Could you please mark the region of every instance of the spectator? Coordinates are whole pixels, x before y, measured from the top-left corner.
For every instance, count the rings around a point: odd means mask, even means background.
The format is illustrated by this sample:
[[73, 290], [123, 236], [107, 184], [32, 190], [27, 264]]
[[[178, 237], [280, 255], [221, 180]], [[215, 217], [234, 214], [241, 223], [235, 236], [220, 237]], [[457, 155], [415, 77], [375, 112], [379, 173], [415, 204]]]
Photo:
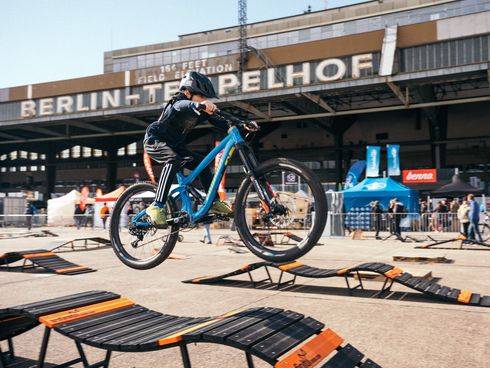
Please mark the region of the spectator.
[[447, 220], [448, 212], [448, 208], [445, 200], [441, 200], [438, 204], [435, 210], [436, 214], [437, 222], [437, 230], [442, 231], [446, 230], [448, 221]]
[[468, 229], [470, 221], [469, 217], [469, 213], [470, 207], [467, 200], [465, 200], [459, 208], [458, 211], [457, 215], [458, 219], [462, 226], [462, 232], [465, 237], [468, 237]]
[[450, 220], [451, 231], [458, 231], [457, 229], [461, 227], [458, 223], [457, 219], [457, 215], [460, 205], [459, 199], [458, 198], [454, 198], [450, 203], [449, 207], [450, 215], [449, 222]]
[[401, 230], [400, 223], [402, 219], [402, 218], [406, 217], [406, 211], [405, 207], [403, 203], [399, 202], [397, 198], [393, 198], [393, 204], [392, 211], [394, 219], [394, 234], [398, 236], [399, 238], [401, 235]]
[[82, 202], [79, 203], [75, 205], [74, 218], [77, 229], [80, 229], [84, 216], [83, 216], [85, 213], [85, 209], [86, 208], [82, 207]]
[[482, 243], [483, 241], [479, 229], [479, 211], [480, 207], [478, 203], [474, 199], [474, 194], [469, 194], [467, 198], [469, 202], [469, 208], [470, 206], [469, 214], [469, 218], [470, 222], [468, 230], [468, 239], [477, 241]]
[[109, 207], [108, 207], [106, 202], [104, 202], [104, 204], [100, 211], [100, 217], [102, 220], [103, 224], [103, 228], [106, 229], [106, 223], [108, 216], [109, 218], [110, 212]]
[[382, 209], [379, 201], [374, 201], [372, 204], [371, 209], [374, 227], [376, 232], [375, 234], [375, 238], [378, 239], [382, 239], [379, 237], [379, 233], [381, 228], [382, 215], [383, 211]]
[[429, 211], [429, 206], [427, 202], [428, 201], [422, 200], [420, 202], [421, 230], [422, 231], [428, 231], [429, 225], [429, 216], [430, 218]]
[[395, 234], [395, 220], [393, 210], [394, 212], [394, 200], [396, 199], [391, 199], [389, 203], [388, 210], [387, 212], [390, 214], [389, 217], [389, 224], [390, 234]]
[[35, 212], [35, 208], [31, 203], [27, 202], [24, 214], [26, 215], [26, 225], [29, 231], [32, 227], [32, 218]]
[[95, 214], [94, 208], [92, 204], [88, 204], [86, 207], [86, 213], [85, 222], [84, 226], [87, 227], [88, 224], [92, 229], [94, 225], [94, 212]]
[[129, 204], [128, 208], [126, 213], [128, 217], [128, 228], [131, 223], [131, 221], [135, 214], [134, 208], [133, 208], [132, 204]]
[[200, 242], [208, 244], [212, 244], [211, 236], [210, 231], [210, 223], [206, 222], [208, 223], [204, 223], [204, 228], [203, 239], [200, 240]]

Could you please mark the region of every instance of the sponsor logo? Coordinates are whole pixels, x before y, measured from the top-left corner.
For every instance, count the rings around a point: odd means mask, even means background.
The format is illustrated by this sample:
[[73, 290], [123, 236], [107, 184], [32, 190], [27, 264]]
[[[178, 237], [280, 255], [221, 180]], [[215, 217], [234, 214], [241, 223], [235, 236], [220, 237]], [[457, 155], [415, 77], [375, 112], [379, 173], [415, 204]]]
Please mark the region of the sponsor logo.
[[386, 187], [386, 183], [376, 182], [372, 183], [371, 183], [364, 186], [367, 190], [378, 190], [385, 189]]
[[420, 170], [403, 170], [403, 183], [432, 183], [437, 182], [437, 173], [436, 169], [422, 169]]

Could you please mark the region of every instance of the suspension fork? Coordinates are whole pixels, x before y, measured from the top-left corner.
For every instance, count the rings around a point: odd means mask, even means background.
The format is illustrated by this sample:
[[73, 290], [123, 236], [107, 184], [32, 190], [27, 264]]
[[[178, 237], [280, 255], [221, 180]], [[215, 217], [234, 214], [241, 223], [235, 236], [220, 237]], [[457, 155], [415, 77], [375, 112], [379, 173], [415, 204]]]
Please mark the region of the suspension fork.
[[250, 147], [250, 146], [243, 142], [236, 143], [236, 148], [242, 161], [244, 165], [246, 174], [251, 180], [254, 187], [263, 206], [266, 213], [269, 213], [271, 205], [275, 196], [271, 187], [267, 180], [260, 180], [264, 182], [262, 184], [257, 178], [255, 170], [258, 165], [258, 163], [254, 153]]

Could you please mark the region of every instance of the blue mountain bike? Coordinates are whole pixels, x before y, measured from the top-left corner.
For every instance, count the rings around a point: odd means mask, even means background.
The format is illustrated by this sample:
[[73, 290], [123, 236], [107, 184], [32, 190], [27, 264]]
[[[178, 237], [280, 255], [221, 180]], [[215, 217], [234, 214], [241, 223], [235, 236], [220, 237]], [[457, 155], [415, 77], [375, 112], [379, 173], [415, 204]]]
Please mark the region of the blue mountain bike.
[[[326, 222], [327, 210], [326, 197], [319, 179], [310, 169], [297, 161], [283, 158], [271, 159], [259, 165], [249, 144], [252, 133], [248, 133], [244, 140], [238, 128], [257, 123], [243, 120], [223, 111], [217, 110], [214, 114], [226, 121], [229, 127], [228, 134], [203, 160], [194, 171], [185, 176], [182, 171], [177, 174], [178, 183], [170, 192], [166, 205], [168, 227], [164, 229], [155, 227], [146, 213], [146, 208], [154, 199], [157, 186], [153, 183], [138, 183], [127, 188], [115, 204], [111, 218], [110, 233], [111, 241], [116, 254], [123, 263], [135, 269], [147, 269], [157, 266], [170, 255], [179, 237], [179, 231], [189, 230], [197, 227], [199, 223], [208, 223], [218, 220], [228, 220], [223, 215], [208, 213], [228, 163], [234, 152], [238, 152], [243, 164], [244, 176], [234, 201], [234, 221], [242, 243], [253, 253], [263, 259], [274, 262], [285, 262], [295, 260], [310, 251], [320, 238]], [[221, 151], [222, 157], [208, 193], [204, 194], [192, 186], [203, 169], [212, 164]]]

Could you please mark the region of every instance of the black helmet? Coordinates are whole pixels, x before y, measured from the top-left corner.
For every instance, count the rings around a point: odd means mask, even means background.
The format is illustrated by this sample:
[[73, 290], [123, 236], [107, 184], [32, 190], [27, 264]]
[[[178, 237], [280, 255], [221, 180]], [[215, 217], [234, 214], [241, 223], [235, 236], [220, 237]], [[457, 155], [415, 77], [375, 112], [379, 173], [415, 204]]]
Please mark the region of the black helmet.
[[204, 96], [208, 98], [218, 98], [218, 97], [210, 80], [208, 77], [198, 72], [190, 71], [185, 74], [181, 81], [179, 85], [179, 89], [182, 90], [186, 89], [193, 94], [199, 94]]

